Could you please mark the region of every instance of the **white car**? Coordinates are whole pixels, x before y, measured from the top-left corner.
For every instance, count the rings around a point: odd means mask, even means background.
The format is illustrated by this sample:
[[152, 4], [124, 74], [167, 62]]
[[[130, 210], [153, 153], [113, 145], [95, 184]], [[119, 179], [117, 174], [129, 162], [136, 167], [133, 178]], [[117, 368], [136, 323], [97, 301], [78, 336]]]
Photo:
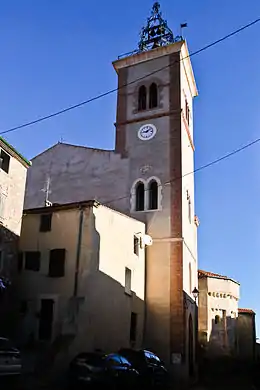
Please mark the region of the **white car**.
[[20, 351], [16, 348], [13, 345], [9, 339], [4, 338], [0, 337], [0, 377], [3, 376], [9, 376], [20, 375], [22, 367]]

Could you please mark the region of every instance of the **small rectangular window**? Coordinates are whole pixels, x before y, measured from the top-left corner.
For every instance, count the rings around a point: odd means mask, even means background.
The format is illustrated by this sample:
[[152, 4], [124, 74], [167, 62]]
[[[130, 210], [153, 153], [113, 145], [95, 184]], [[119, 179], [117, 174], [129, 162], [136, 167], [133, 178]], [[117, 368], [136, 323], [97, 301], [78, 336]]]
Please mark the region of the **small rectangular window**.
[[139, 237], [135, 236], [134, 237], [134, 252], [138, 257], [139, 255]]
[[125, 268], [125, 293], [129, 295], [131, 295], [131, 283], [132, 273], [130, 269], [129, 268]]
[[23, 268], [23, 252], [19, 252], [18, 254], [17, 263], [17, 269], [18, 273], [21, 273]]
[[65, 256], [66, 252], [65, 249], [54, 249], [50, 251], [49, 264], [49, 271], [48, 276], [53, 277], [63, 277], [65, 274]]
[[0, 270], [1, 272], [4, 268], [4, 259], [2, 251], [0, 251]]
[[25, 268], [26, 270], [30, 270], [38, 272], [40, 269], [40, 263], [41, 253], [38, 251], [27, 251], [29, 252], [25, 252]]
[[185, 117], [188, 124], [189, 126], [190, 118], [190, 112], [188, 102], [189, 101], [185, 100]]
[[191, 225], [191, 202], [189, 198], [188, 203], [188, 216], [189, 222]]
[[0, 165], [1, 169], [5, 171], [7, 174], [9, 171], [10, 159], [10, 155], [8, 155], [5, 151], [1, 149], [0, 156]]
[[40, 217], [40, 232], [46, 232], [51, 231], [52, 219], [52, 213], [47, 213], [49, 214], [42, 214]]
[[7, 198], [5, 194], [1, 193], [0, 194], [0, 218], [2, 221], [5, 217], [6, 199]]
[[137, 314], [133, 312], [131, 314], [130, 332], [130, 342], [134, 342], [136, 341], [137, 327]]

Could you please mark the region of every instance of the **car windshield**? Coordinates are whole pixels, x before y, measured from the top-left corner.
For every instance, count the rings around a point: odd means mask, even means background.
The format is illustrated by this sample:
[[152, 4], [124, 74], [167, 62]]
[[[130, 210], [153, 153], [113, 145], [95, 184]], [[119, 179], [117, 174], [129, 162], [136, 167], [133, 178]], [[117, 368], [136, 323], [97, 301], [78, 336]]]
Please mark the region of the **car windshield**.
[[161, 359], [160, 361], [159, 357], [152, 353], [148, 351], [144, 351], [145, 357], [148, 362], [155, 364], [159, 364], [161, 363]]

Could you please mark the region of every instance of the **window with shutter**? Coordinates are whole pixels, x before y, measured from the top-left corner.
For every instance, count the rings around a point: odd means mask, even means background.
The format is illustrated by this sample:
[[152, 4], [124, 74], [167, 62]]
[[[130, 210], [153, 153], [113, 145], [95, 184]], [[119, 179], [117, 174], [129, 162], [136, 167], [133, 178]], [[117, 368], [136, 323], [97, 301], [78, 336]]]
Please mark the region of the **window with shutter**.
[[41, 253], [38, 251], [29, 251], [25, 252], [25, 269], [38, 272], [40, 269], [40, 263]]
[[125, 270], [125, 293], [129, 295], [133, 294], [131, 292], [131, 285], [132, 273], [130, 269], [126, 267]]
[[52, 213], [47, 213], [49, 214], [42, 214], [40, 217], [40, 232], [46, 232], [51, 231], [52, 219]]
[[10, 155], [9, 155], [3, 150], [1, 150], [0, 155], [0, 168], [7, 173], [9, 172], [10, 159]]
[[49, 264], [49, 272], [48, 276], [51, 277], [63, 277], [65, 274], [65, 256], [66, 252], [65, 249], [54, 249], [50, 251]]

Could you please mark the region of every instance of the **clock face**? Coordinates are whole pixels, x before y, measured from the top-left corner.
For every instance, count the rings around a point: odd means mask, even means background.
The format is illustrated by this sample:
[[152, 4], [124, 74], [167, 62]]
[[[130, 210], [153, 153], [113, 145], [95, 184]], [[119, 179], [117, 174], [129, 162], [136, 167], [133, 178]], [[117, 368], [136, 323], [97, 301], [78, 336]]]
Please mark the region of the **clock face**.
[[144, 125], [139, 129], [138, 134], [139, 139], [144, 140], [148, 140], [152, 139], [155, 135], [157, 131], [156, 127], [155, 126], [151, 124], [146, 124], [148, 125]]

